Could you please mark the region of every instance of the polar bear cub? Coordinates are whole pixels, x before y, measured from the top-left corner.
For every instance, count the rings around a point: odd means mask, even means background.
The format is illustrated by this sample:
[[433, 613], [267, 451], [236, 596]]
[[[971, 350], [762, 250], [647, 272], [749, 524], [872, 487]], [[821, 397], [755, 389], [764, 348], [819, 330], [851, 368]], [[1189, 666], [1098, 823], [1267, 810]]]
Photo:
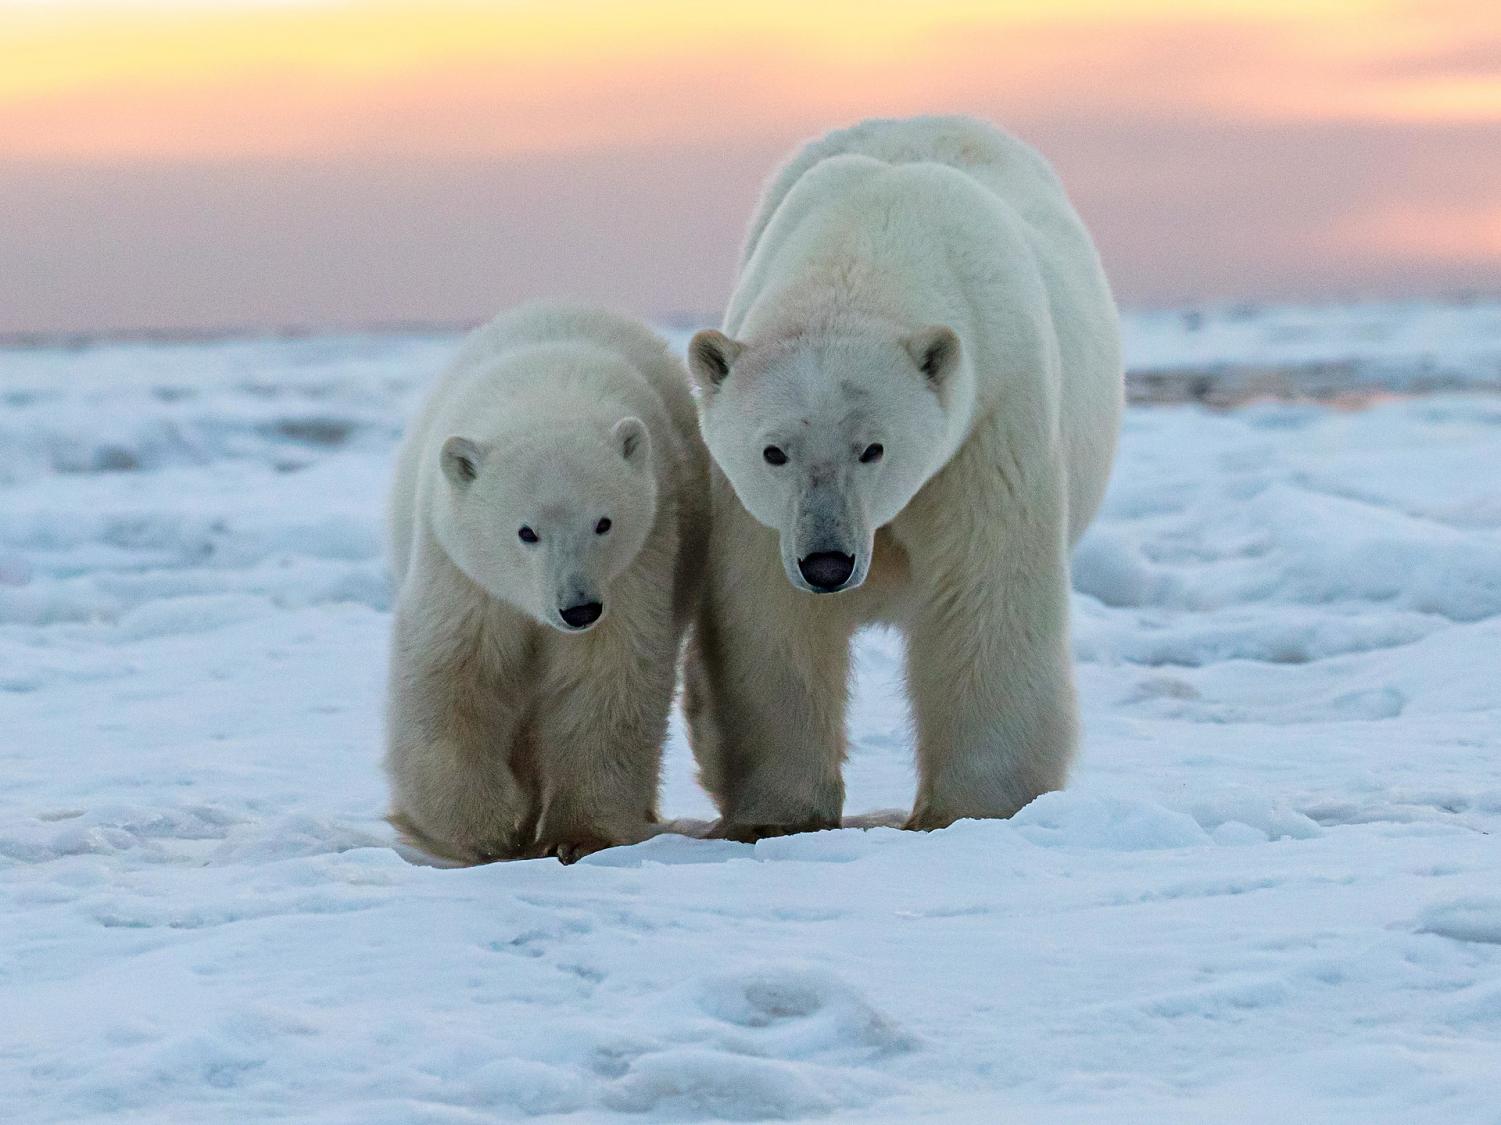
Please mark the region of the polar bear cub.
[[392, 822], [411, 843], [434, 855], [467, 863], [527, 855], [555, 855], [568, 862], [603, 846], [641, 839], [655, 820], [660, 763], [680, 643], [694, 607], [706, 526], [706, 460], [685, 372], [660, 338], [632, 321], [594, 309], [539, 305], [506, 312], [472, 334], [419, 413], [401, 446], [390, 502], [391, 567], [397, 589], [390, 668], [386, 766], [392, 789]]
[[949, 117], [867, 122], [810, 143], [772, 180], [758, 208], [722, 332], [703, 331], [689, 345], [690, 368], [702, 388], [700, 424], [716, 467], [711, 485], [713, 518], [705, 595], [687, 665], [686, 712], [701, 776], [720, 808], [722, 834], [744, 838], [839, 824], [843, 799], [844, 717], [852, 633], [869, 622], [892, 624], [905, 634], [908, 690], [916, 726], [918, 787], [909, 827], [935, 829], [962, 817], [1004, 817], [1065, 780], [1077, 735], [1068, 636], [1069, 549], [1099, 505], [1113, 458], [1124, 394], [1116, 308], [1092, 242], [1047, 163], [1025, 144], [977, 120]]

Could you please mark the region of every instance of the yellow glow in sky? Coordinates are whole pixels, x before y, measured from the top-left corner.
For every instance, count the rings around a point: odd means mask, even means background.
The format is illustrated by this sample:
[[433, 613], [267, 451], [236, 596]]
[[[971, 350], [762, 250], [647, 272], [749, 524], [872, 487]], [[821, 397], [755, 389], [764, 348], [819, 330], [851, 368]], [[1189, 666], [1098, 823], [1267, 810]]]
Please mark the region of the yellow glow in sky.
[[1416, 5], [1378, 0], [1231, 2], [1060, 0], [1056, 3], [849, 0], [722, 2], [592, 0], [494, 3], [303, 3], [172, 6], [10, 5], [0, 2], [0, 156], [96, 160], [310, 155], [336, 151], [489, 152], [563, 150], [618, 141], [678, 140], [731, 127], [758, 132], [845, 116], [865, 105], [878, 112], [913, 112], [935, 100], [996, 106], [1063, 100], [1090, 114], [1192, 113], [1268, 120], [1501, 121], [1501, 73], [1448, 73], [1442, 58], [1470, 43], [1491, 4]]
[[547, 293], [602, 300], [645, 313], [711, 310], [725, 295], [746, 216], [773, 163], [802, 139], [865, 117], [956, 111], [980, 115], [1035, 142], [1055, 164], [1098, 241], [1117, 290], [1126, 302], [1365, 291], [1401, 293], [1501, 287], [1501, 6], [1496, 0], [424, 0], [0, 1], [0, 331], [128, 325], [277, 324], [477, 319], [503, 302]]

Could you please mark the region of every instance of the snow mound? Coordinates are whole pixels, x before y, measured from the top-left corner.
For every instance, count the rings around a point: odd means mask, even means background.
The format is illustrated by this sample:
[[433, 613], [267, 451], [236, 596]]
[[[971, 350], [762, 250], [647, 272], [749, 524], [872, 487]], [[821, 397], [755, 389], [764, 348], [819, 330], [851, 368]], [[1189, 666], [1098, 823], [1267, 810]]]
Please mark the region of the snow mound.
[[1420, 932], [1430, 933], [1464, 942], [1479, 943], [1501, 946], [1501, 896], [1468, 899], [1431, 906], [1423, 912], [1420, 921]]

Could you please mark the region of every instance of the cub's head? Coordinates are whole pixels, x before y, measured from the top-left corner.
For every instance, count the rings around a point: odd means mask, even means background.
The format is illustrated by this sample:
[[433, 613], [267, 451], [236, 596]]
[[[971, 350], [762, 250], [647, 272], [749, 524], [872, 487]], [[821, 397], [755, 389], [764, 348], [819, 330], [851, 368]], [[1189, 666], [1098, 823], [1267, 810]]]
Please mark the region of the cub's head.
[[751, 516], [779, 533], [783, 567], [793, 585], [808, 592], [831, 593], [857, 587], [867, 578], [876, 530], [893, 519], [951, 456], [968, 410], [960, 340], [948, 327], [930, 327], [906, 334], [897, 331], [743, 344], [711, 329], [696, 334], [689, 346], [689, 366], [701, 388], [702, 431], [711, 454]]
[[648, 431], [640, 419], [628, 417], [609, 425], [583, 422], [515, 430], [484, 439], [456, 435], [446, 438], [439, 451], [435, 532], [443, 548], [466, 575], [494, 597], [565, 633], [582, 632], [596, 625], [610, 610], [610, 583], [629, 566], [643, 546], [655, 520], [657, 496]]

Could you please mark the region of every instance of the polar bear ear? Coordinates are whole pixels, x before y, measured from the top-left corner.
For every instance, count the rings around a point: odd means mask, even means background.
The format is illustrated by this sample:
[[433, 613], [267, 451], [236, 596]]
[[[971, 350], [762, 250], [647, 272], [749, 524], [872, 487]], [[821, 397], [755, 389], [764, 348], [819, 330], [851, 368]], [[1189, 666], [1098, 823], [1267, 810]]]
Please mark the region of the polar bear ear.
[[940, 388], [957, 366], [960, 353], [960, 341], [957, 335], [950, 327], [935, 325], [920, 330], [905, 342], [906, 349], [933, 389]]
[[612, 438], [624, 461], [638, 467], [647, 463], [650, 455], [650, 438], [644, 423], [637, 417], [626, 417], [615, 424], [612, 429]]
[[450, 481], [456, 486], [463, 487], [475, 479], [484, 456], [482, 449], [474, 442], [459, 436], [451, 436], [443, 444], [440, 457], [443, 471]]
[[690, 370], [698, 383], [704, 390], [716, 390], [729, 373], [732, 366], [744, 349], [744, 345], [716, 330], [706, 329], [695, 334], [688, 347], [688, 357]]

